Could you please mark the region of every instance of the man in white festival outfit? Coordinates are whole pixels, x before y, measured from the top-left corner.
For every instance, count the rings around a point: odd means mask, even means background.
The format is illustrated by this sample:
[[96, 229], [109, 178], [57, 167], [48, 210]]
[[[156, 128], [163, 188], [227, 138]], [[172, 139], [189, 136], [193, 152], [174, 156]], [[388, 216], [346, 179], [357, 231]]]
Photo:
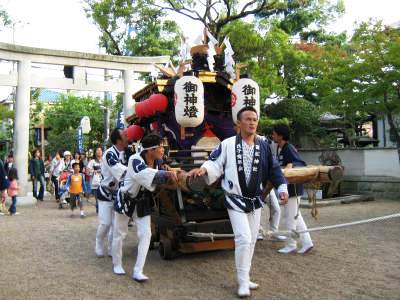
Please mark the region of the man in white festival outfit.
[[221, 185], [225, 193], [225, 203], [232, 226], [235, 238], [235, 263], [237, 272], [238, 290], [238, 297], [250, 297], [250, 290], [258, 289], [258, 285], [250, 280], [251, 263], [260, 223], [260, 218], [262, 203], [262, 193], [269, 180], [277, 190], [282, 203], [286, 203], [288, 199], [286, 180], [277, 161], [273, 156], [266, 140], [256, 134], [258, 123], [257, 111], [252, 107], [244, 107], [237, 114], [238, 125], [240, 133], [223, 141], [210, 155], [209, 159], [199, 169], [194, 169], [189, 172], [189, 176], [205, 176], [207, 184], [211, 184], [223, 176]]
[[105, 151], [102, 158], [101, 171], [102, 179], [97, 193], [98, 203], [98, 217], [99, 223], [96, 235], [96, 239], [95, 252], [98, 257], [104, 256], [104, 240], [108, 234], [108, 255], [112, 256], [112, 232], [113, 210], [113, 203], [116, 197], [120, 182], [123, 181], [126, 171], [124, 150], [128, 144], [128, 140], [126, 135], [122, 129], [115, 128], [110, 135], [112, 146]]

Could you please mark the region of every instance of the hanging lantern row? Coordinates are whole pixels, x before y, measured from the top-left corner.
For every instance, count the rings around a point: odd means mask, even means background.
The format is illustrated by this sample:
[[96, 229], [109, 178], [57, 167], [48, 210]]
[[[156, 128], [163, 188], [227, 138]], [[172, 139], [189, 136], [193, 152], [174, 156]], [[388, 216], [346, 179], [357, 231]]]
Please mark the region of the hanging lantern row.
[[[176, 81], [174, 88], [174, 97], [175, 117], [178, 124], [182, 127], [196, 127], [202, 124], [204, 117], [204, 86], [200, 79], [194, 76], [184, 76]], [[232, 117], [234, 123], [237, 123], [237, 113], [244, 107], [253, 106], [260, 117], [260, 92], [258, 84], [253, 80], [246, 78], [237, 80], [232, 87], [231, 97]], [[168, 106], [168, 98], [162, 94], [153, 94], [147, 99], [141, 102], [136, 103], [135, 110], [136, 115], [140, 118], [145, 118], [153, 116], [159, 112], [165, 112]], [[153, 129], [157, 126], [155, 123]]]
[[165, 95], [161, 94], [153, 94], [147, 99], [143, 101], [136, 103], [135, 108], [135, 114], [140, 118], [144, 118], [154, 116], [156, 113], [161, 112], [159, 113], [165, 112], [168, 106], [168, 99]]

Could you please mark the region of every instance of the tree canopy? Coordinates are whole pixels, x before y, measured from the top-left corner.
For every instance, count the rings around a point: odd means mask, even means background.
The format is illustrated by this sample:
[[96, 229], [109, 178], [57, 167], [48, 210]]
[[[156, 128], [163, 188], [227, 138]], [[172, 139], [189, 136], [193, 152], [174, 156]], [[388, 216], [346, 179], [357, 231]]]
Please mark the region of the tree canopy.
[[80, 121], [84, 115], [90, 118], [91, 129], [90, 133], [84, 135], [84, 149], [90, 149], [102, 144], [103, 122], [103, 112], [99, 104], [99, 100], [91, 97], [80, 97], [68, 94], [69, 95], [62, 95], [56, 104], [44, 108], [45, 121], [45, 125], [51, 128], [48, 135], [49, 144], [47, 148], [47, 151], [53, 154], [60, 149], [74, 151], [77, 147], [77, 129], [80, 125]]
[[251, 1], [246, 1], [226, 0], [222, 1], [216, 0], [197, 1], [189, 0], [166, 0], [162, 1], [155, 1], [153, 5], [165, 11], [172, 11], [191, 19], [200, 22], [218, 39], [222, 38], [221, 34], [225, 26], [237, 21], [250, 17], [263, 18], [276, 18], [280, 23], [280, 27], [290, 34], [294, 34], [298, 33], [311, 24], [321, 24], [325, 23], [339, 13], [343, 11], [344, 7], [342, 0], [332, 5], [330, 1], [320, 0], [299, 0], [269, 1], [265, 0]]
[[[180, 14], [188, 19], [200, 22], [221, 42], [225, 35], [229, 37], [235, 53], [235, 61], [247, 65], [248, 73], [260, 86], [262, 100], [273, 95], [279, 99], [294, 100], [293, 106], [289, 101], [283, 101], [283, 112], [301, 103], [300, 111], [306, 107], [314, 107], [309, 111], [314, 119], [316, 111], [328, 111], [344, 116], [346, 126], [354, 128], [372, 115], [387, 116], [391, 135], [400, 147], [399, 122], [396, 116], [400, 111], [399, 53], [400, 49], [399, 29], [385, 27], [379, 22], [367, 22], [359, 25], [349, 40], [345, 33], [335, 34], [326, 31], [326, 24], [344, 12], [343, 1], [311, 0], [250, 1], [212, 0], [199, 1], [187, 0], [85, 0], [88, 5], [88, 14], [103, 32], [100, 42], [109, 53], [121, 55], [152, 55], [177, 53], [180, 33], [175, 22], [166, 20], [173, 18], [174, 14]], [[300, 115], [287, 116], [289, 122], [295, 127], [302, 121]], [[129, 28], [134, 28], [134, 34], [129, 34]], [[273, 116], [279, 119], [285, 116]]]
[[378, 114], [387, 116], [391, 134], [395, 142], [400, 146], [399, 124], [395, 117], [400, 111], [400, 30], [384, 26], [381, 22], [366, 22], [359, 25], [349, 43], [344, 56], [339, 60], [329, 61], [330, 71], [320, 82], [323, 87], [323, 103], [325, 108], [338, 113], [344, 114], [349, 121], [353, 120], [369, 114]]
[[146, 56], [168, 55], [173, 56], [177, 54], [180, 38], [180, 32], [176, 23], [173, 21], [165, 19], [165, 13], [159, 9], [150, 6], [151, 1], [141, 0], [84, 0], [87, 15], [98, 27], [102, 34], [100, 37], [99, 45], [105, 48], [107, 53], [115, 55]]
[[0, 5], [0, 30], [3, 27], [8, 26], [12, 24], [12, 20], [10, 16], [6, 10]]

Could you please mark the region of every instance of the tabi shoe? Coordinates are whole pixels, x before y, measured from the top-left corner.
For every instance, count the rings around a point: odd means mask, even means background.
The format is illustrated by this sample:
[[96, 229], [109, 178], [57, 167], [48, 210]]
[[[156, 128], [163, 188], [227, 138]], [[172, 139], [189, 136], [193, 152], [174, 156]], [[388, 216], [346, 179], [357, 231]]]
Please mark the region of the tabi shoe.
[[135, 272], [132, 277], [133, 279], [134, 280], [140, 283], [143, 283], [149, 280], [149, 278], [142, 273], [141, 272], [139, 273], [140, 272]]
[[238, 289], [237, 294], [239, 298], [246, 298], [251, 296], [250, 287], [249, 289], [249, 284], [243, 284], [239, 285]]
[[113, 272], [118, 275], [122, 275], [126, 274], [125, 271], [121, 265], [115, 265], [117, 266], [113, 266]]
[[297, 251], [298, 254], [304, 254], [302, 255], [309, 253], [313, 248], [313, 244], [308, 244], [310, 245], [303, 245], [302, 248]]
[[297, 253], [296, 252], [297, 248], [294, 246], [285, 246], [285, 247], [278, 250], [278, 253], [285, 254]]
[[259, 284], [255, 283], [251, 281], [249, 281], [249, 289], [252, 290], [257, 290], [259, 288]]

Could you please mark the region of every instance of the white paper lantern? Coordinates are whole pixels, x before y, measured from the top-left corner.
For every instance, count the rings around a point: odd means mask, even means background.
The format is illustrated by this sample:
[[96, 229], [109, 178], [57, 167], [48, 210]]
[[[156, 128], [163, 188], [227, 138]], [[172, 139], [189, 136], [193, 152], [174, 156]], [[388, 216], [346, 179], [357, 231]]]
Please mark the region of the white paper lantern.
[[204, 88], [201, 80], [194, 76], [184, 76], [177, 81], [176, 81], [174, 89], [175, 91], [175, 114], [176, 120], [179, 125], [183, 127], [197, 127], [203, 122], [204, 118]]
[[83, 134], [87, 134], [91, 131], [90, 118], [87, 116], [85, 116], [81, 119], [80, 126], [82, 128], [82, 132]]
[[253, 80], [247, 78], [243, 78], [234, 83], [231, 94], [232, 118], [235, 124], [237, 121], [237, 114], [243, 107], [250, 106], [254, 107], [257, 112], [258, 116], [260, 116], [260, 98], [259, 87], [257, 83]]

